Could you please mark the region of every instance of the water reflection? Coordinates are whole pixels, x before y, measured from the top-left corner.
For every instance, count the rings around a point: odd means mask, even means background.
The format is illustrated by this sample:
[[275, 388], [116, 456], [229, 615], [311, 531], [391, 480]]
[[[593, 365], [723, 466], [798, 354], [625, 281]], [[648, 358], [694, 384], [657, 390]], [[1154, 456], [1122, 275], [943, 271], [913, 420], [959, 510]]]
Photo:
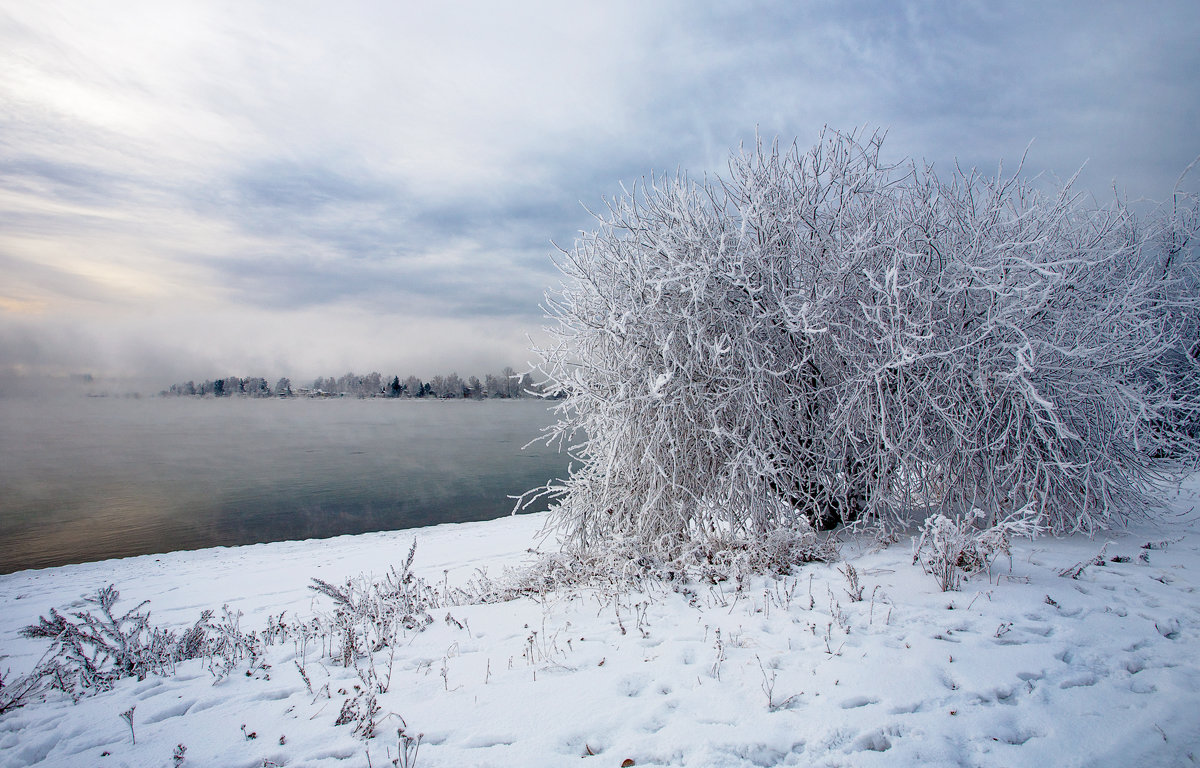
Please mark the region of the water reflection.
[[565, 473], [566, 457], [540, 445], [520, 450], [551, 418], [543, 403], [527, 401], [440, 402], [372, 400], [279, 401], [164, 399], [135, 400], [83, 399], [60, 402], [0, 401], [0, 572], [172, 550], [329, 536], [498, 517], [511, 511], [511, 496]]

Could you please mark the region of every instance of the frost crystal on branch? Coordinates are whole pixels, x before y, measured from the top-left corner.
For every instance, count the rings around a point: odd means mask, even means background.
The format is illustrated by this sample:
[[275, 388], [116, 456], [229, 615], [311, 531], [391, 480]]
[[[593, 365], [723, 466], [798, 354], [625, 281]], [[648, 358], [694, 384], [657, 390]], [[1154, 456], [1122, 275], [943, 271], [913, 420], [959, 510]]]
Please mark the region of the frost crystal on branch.
[[807, 152], [760, 144], [731, 158], [728, 179], [653, 178], [608, 205], [596, 229], [561, 254], [562, 287], [547, 297], [550, 342], [538, 349], [546, 390], [566, 393], [546, 440], [568, 446], [578, 463], [556, 493], [555, 520], [571, 544], [585, 548], [631, 539], [644, 551], [672, 556], [699, 540], [731, 535], [758, 542], [772, 531], [866, 519], [890, 519], [920, 507], [957, 514], [981, 509], [990, 525], [1021, 511], [1055, 532], [1110, 527], [1154, 505], [1156, 488], [1195, 467], [1200, 420], [1198, 307], [1195, 200], [1177, 195], [1173, 211], [1144, 222], [1120, 204], [1088, 207], [1066, 187], [1045, 195], [1017, 175], [992, 177], [958, 171], [947, 181], [911, 162], [887, 166], [880, 159], [881, 138], [829, 133]]

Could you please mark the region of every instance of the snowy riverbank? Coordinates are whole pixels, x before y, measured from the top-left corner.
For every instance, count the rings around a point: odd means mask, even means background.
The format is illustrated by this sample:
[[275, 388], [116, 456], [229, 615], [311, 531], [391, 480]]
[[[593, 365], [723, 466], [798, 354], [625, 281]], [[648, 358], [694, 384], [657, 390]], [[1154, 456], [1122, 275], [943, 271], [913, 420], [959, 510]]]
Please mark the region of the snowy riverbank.
[[[390, 674], [387, 692], [379, 694], [378, 735], [366, 741], [336, 721], [361, 680], [353, 671], [292, 640], [268, 647], [267, 667], [241, 668], [219, 682], [199, 660], [181, 663], [173, 677], [128, 678], [98, 696], [35, 703], [0, 716], [0, 766], [388, 766], [399, 756], [396, 728], [423, 735], [416, 766], [638, 766], [865, 765], [902, 766], [1192, 765], [1200, 759], [1200, 529], [1192, 513], [1177, 522], [1113, 536], [1017, 542], [1011, 558], [997, 562], [989, 579], [973, 578], [958, 593], [941, 593], [933, 578], [914, 565], [908, 537], [882, 550], [864, 539], [844, 542], [841, 563], [806, 565], [785, 580], [756, 579], [739, 593], [729, 584], [658, 587], [640, 595], [588, 590], [436, 610], [433, 623], [373, 661]], [[465, 584], [481, 567], [494, 576], [528, 558], [542, 515], [390, 533], [165, 554], [0, 576], [0, 668], [17, 675], [34, 667], [48, 643], [17, 635], [53, 607], [79, 611], [84, 597], [113, 582], [126, 609], [148, 599], [152, 623], [186, 630], [205, 608], [240, 610], [242, 630], [263, 629], [272, 615], [302, 618], [331, 609], [330, 601], [307, 588], [312, 577], [336, 584], [363, 573], [382, 576], [418, 542], [413, 570], [431, 583]], [[843, 569], [848, 562], [859, 572], [864, 600], [852, 601]], [[1197, 482], [1176, 503], [1180, 511], [1196, 505]], [[1090, 563], [1075, 580], [1058, 574], [1076, 563]], [[136, 745], [122, 713], [131, 709]]]

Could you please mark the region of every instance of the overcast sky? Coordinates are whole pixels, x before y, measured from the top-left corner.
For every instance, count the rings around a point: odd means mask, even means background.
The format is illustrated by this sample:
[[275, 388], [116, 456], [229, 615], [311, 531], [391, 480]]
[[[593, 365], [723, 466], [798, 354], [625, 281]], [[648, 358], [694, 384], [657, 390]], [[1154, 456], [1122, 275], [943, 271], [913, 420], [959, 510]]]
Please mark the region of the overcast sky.
[[541, 296], [555, 281], [551, 240], [568, 247], [604, 198], [653, 170], [722, 171], [730, 150], [759, 133], [811, 146], [822, 128], [886, 128], [885, 155], [993, 169], [1002, 158], [1013, 167], [1031, 141], [1027, 170], [1069, 176], [1086, 162], [1079, 187], [1111, 200], [1113, 182], [1132, 199], [1164, 199], [1200, 149], [1200, 2], [924, 2], [920, 3], [482, 2], [478, 3], [124, 2], [0, 0], [0, 374], [148, 374], [152, 386], [225, 375], [312, 376], [355, 372], [479, 374], [528, 361], [527, 340], [542, 325]]

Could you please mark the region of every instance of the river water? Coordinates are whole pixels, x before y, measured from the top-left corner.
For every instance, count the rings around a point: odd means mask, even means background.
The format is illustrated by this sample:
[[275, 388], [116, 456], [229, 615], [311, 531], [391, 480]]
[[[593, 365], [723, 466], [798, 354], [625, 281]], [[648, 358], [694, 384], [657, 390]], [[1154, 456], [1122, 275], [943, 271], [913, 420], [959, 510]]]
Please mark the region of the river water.
[[539, 443], [522, 450], [553, 418], [542, 401], [473, 401], [314, 399], [70, 398], [59, 399], [0, 398], [0, 573], [117, 557], [203, 547], [313, 538], [494, 518], [510, 513], [514, 503], [511, 497], [566, 474], [567, 457]]

